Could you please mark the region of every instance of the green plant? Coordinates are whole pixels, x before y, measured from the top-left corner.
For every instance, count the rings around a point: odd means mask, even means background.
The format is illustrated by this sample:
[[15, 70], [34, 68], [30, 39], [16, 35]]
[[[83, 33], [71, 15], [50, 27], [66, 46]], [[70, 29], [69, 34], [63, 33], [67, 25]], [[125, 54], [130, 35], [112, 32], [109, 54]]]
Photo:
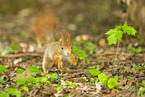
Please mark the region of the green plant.
[[57, 84], [57, 92], [60, 93], [64, 87], [63, 85]]
[[17, 86], [22, 85], [24, 85], [26, 81], [24, 77], [19, 77], [17, 80]]
[[11, 45], [11, 50], [16, 51], [14, 50], [19, 50], [19, 46], [17, 45]]
[[0, 95], [0, 97], [10, 97], [7, 95], [9, 94], [5, 92], [1, 92]]
[[56, 81], [59, 77], [60, 76], [56, 73], [51, 74], [53, 75], [48, 74], [47, 77]]
[[2, 55], [5, 55], [10, 53], [11, 51], [11, 49], [9, 48], [5, 48], [2, 53]]
[[76, 86], [76, 84], [74, 84], [70, 81], [67, 80], [68, 86], [68, 88], [75, 88]]
[[97, 76], [100, 72], [99, 70], [95, 69], [90, 69], [87, 71], [89, 71], [91, 75]]
[[113, 78], [109, 78], [108, 83], [107, 84], [109, 89], [113, 89], [114, 87], [118, 87], [118, 76], [117, 76]]
[[89, 42], [85, 42], [85, 44], [86, 48], [91, 52], [89, 53], [93, 53], [94, 49], [93, 43], [88, 41]]
[[105, 33], [110, 36], [108, 37], [107, 41], [108, 39], [108, 43], [109, 45], [116, 44], [118, 40], [121, 41], [122, 41], [122, 38], [123, 34], [126, 34], [135, 36], [136, 32], [136, 30], [132, 27], [127, 25], [126, 21], [124, 24], [125, 25], [121, 25], [117, 26], [113, 29], [111, 29], [107, 32]]
[[19, 50], [19, 46], [17, 45], [12, 45], [9, 47], [4, 49], [3, 52], [0, 52], [0, 56], [9, 54], [12, 50], [13, 51]]
[[[3, 76], [0, 77], [0, 82], [3, 83], [5, 82], [3, 81], [5, 81]], [[0, 97], [1, 97], [1, 96], [0, 95]]]
[[15, 88], [8, 88], [7, 91], [7, 93], [13, 96], [20, 97], [22, 96], [21, 92], [19, 91]]
[[36, 84], [36, 79], [32, 76], [28, 76], [27, 81], [27, 82], [32, 84]]
[[135, 48], [131, 46], [128, 47], [130, 51], [137, 53], [139, 53], [143, 51], [143, 48], [141, 47]]
[[132, 64], [133, 68], [132, 69], [133, 71], [137, 70], [135, 71], [139, 71], [138, 65], [137, 67], [136, 64]]
[[41, 73], [43, 72], [41, 71], [35, 66], [29, 66], [29, 71], [30, 71], [32, 75], [35, 75]]
[[25, 90], [27, 93], [29, 90], [27, 86], [23, 86], [23, 88], [22, 86], [23, 90]]
[[2, 56], [2, 52], [0, 52], [0, 56]]
[[144, 91], [145, 93], [145, 88], [144, 87], [140, 87], [138, 91], [137, 90], [137, 95], [143, 97]]
[[25, 71], [22, 69], [18, 69], [16, 73], [17, 73], [17, 75], [21, 74]]
[[98, 79], [101, 83], [102, 81], [102, 84], [106, 86], [107, 81], [107, 77], [105, 73], [102, 73], [98, 75]]
[[84, 60], [86, 59], [86, 52], [83, 50], [79, 50], [78, 47], [74, 46], [73, 48], [72, 46], [72, 51], [75, 53]]
[[0, 73], [5, 72], [6, 72], [6, 67], [4, 65], [0, 65]]
[[132, 27], [127, 25], [126, 21], [124, 24], [125, 25], [121, 25], [117, 26], [113, 29], [111, 29], [104, 34], [106, 34], [110, 36], [107, 38], [109, 46], [110, 45], [118, 43], [117, 46], [116, 54], [114, 62], [115, 65], [117, 56], [119, 45], [119, 41], [122, 42], [123, 33], [124, 34], [126, 34], [135, 36], [136, 32], [136, 30]]

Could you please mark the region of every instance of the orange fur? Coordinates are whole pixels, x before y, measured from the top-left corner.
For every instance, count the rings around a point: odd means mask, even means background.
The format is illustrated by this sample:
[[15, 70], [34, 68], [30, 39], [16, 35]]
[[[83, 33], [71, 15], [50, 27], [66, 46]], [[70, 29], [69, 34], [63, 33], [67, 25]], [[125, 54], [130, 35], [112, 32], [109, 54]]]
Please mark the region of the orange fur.
[[54, 37], [56, 25], [56, 22], [55, 17], [51, 14], [42, 14], [38, 15], [35, 19], [35, 24], [36, 34], [38, 38], [39, 39], [41, 44], [45, 44], [43, 43], [51, 41], [53, 40], [54, 42]]
[[[55, 42], [55, 35], [56, 21], [53, 15], [51, 14], [41, 14], [35, 18], [35, 22], [36, 34], [42, 45], [44, 44], [48, 44], [45, 46], [47, 46], [44, 54], [42, 68], [43, 66], [44, 74], [47, 74], [52, 66], [54, 65], [52, 64], [57, 64], [60, 71], [63, 72], [64, 72], [63, 61], [67, 60], [71, 63], [75, 65], [76, 65], [75, 58], [71, 51], [70, 38], [70, 36], [68, 32], [66, 32], [63, 34], [61, 31], [60, 35], [61, 33], [61, 41]], [[65, 34], [65, 36], [63, 35]]]

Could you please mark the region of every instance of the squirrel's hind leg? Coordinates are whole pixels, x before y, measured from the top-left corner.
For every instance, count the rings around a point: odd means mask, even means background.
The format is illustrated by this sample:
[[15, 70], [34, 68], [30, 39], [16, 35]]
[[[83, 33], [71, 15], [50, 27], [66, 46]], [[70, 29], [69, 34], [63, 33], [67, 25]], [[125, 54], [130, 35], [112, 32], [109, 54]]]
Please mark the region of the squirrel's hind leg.
[[44, 71], [44, 74], [47, 74], [52, 66], [53, 65], [53, 61], [49, 58], [48, 57], [44, 57], [42, 66]]

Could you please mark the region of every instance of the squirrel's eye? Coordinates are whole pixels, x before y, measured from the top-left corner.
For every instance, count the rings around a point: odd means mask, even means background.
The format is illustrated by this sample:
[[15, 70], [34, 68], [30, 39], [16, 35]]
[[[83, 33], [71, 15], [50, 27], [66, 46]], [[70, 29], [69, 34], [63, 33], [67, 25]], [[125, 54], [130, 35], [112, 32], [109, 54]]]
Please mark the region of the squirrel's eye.
[[63, 46], [61, 49], [63, 50]]

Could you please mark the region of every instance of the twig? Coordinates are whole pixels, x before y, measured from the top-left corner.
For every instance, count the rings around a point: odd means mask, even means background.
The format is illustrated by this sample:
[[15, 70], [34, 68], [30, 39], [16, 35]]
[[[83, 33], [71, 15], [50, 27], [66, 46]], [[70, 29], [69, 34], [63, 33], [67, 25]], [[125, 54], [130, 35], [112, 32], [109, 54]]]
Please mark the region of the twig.
[[116, 61], [119, 50], [119, 46], [120, 42], [118, 41], [117, 41], [117, 48], [114, 61], [114, 64], [116, 64]]
[[0, 58], [4, 57], [5, 58], [11, 58], [15, 57], [28, 56], [40, 56], [41, 57], [43, 55], [36, 53], [21, 53], [19, 54], [12, 54], [1, 56]]

